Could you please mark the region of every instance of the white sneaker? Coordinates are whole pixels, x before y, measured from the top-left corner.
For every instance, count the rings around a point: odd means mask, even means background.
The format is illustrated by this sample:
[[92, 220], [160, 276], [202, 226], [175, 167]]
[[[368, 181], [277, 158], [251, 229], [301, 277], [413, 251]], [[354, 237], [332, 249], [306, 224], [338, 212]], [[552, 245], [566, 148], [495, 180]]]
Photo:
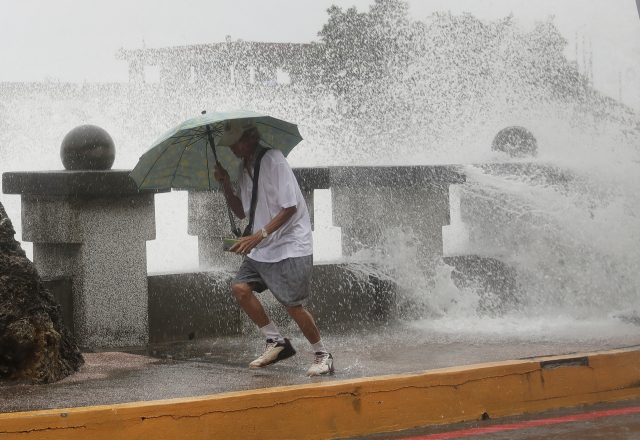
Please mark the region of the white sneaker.
[[270, 339], [267, 339], [264, 350], [260, 357], [259, 357], [249, 364], [249, 369], [259, 369], [264, 368], [277, 362], [288, 358], [294, 356], [296, 352], [289, 339], [285, 338], [285, 343], [277, 343]]
[[307, 376], [333, 375], [334, 373], [333, 359], [331, 353], [326, 353], [316, 352], [314, 360], [307, 372]]

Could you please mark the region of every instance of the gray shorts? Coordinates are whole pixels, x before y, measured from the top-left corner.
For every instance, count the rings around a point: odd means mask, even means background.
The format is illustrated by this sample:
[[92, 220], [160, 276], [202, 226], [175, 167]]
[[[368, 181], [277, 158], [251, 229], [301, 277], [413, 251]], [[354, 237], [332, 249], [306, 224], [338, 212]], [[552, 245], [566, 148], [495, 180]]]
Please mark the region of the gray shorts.
[[303, 304], [308, 299], [313, 266], [313, 255], [308, 256], [288, 258], [275, 263], [258, 262], [248, 257], [245, 258], [234, 280], [233, 285], [255, 282], [254, 291], [261, 292], [268, 288], [277, 300], [286, 307], [291, 307]]

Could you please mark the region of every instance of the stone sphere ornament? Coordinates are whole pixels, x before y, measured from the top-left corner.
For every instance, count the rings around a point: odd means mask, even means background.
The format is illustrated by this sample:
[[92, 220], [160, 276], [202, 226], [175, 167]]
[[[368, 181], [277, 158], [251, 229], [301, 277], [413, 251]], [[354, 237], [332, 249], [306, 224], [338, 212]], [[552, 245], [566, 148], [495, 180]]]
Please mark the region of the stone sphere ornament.
[[536, 157], [538, 148], [536, 139], [530, 131], [523, 127], [517, 126], [510, 126], [499, 131], [492, 143], [492, 150], [502, 151], [508, 154], [512, 157], [522, 158], [530, 156]]
[[97, 126], [88, 124], [79, 126], [71, 130], [64, 138], [61, 145], [60, 155], [64, 167], [68, 170], [110, 170], [115, 160], [115, 155], [116, 151], [114, 142], [110, 135], [103, 129]]

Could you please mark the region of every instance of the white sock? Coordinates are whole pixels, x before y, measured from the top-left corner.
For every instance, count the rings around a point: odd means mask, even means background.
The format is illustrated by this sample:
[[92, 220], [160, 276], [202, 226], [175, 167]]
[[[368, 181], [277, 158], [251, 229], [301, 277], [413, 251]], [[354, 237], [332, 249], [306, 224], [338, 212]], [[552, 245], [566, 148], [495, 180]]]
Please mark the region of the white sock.
[[267, 339], [270, 339], [276, 342], [283, 343], [285, 342], [284, 338], [281, 335], [273, 322], [270, 322], [269, 324], [261, 328], [260, 329]]
[[311, 344], [313, 349], [314, 353], [328, 353], [328, 352], [325, 348], [322, 339], [321, 340], [314, 344]]

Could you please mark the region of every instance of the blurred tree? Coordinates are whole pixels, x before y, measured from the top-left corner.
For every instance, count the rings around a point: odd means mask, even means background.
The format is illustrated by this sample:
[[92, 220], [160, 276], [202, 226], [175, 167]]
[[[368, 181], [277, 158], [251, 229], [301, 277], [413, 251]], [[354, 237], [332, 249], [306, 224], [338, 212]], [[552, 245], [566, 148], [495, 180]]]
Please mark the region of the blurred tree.
[[[563, 52], [567, 43], [550, 19], [546, 22], [537, 24], [531, 32], [524, 32], [518, 27], [512, 15], [497, 21], [482, 21], [469, 14], [435, 13], [423, 21], [415, 21], [410, 18], [408, 4], [400, 0], [376, 0], [367, 12], [358, 12], [354, 7], [346, 10], [333, 6], [327, 10], [329, 17], [319, 34], [322, 40], [297, 59], [289, 61], [288, 69], [297, 84], [311, 99], [310, 111], [319, 119], [333, 121], [332, 133], [326, 133], [345, 144], [352, 143], [350, 154], [357, 150], [369, 150], [366, 142], [387, 144], [424, 145], [426, 139], [434, 140], [464, 129], [465, 125], [486, 115], [507, 115], [524, 108], [537, 108], [551, 102], [567, 104], [590, 101], [587, 79], [579, 74], [576, 64], [567, 60]], [[370, 157], [376, 153], [366, 151]]]

